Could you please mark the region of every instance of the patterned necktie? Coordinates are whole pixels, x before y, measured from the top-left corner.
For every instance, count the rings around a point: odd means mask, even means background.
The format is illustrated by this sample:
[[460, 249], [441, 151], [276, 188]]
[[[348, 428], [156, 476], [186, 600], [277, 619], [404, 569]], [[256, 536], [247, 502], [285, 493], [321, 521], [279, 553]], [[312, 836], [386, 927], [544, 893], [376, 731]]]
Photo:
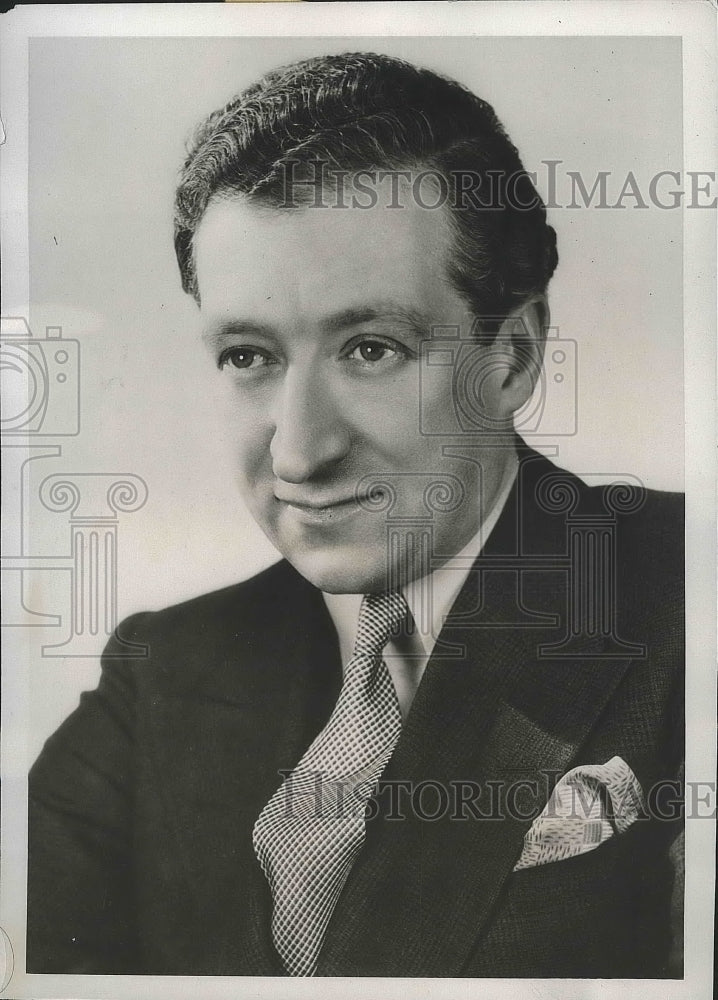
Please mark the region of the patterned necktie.
[[411, 616], [404, 597], [398, 592], [364, 596], [353, 655], [345, 669], [342, 689], [330, 720], [265, 807], [255, 824], [253, 838], [255, 852], [269, 882], [273, 899], [272, 932], [275, 946], [289, 974], [296, 976], [313, 976], [326, 928], [353, 863], [365, 838], [365, 806], [395, 747], [401, 728], [401, 714], [391, 678], [381, 654], [393, 631]]

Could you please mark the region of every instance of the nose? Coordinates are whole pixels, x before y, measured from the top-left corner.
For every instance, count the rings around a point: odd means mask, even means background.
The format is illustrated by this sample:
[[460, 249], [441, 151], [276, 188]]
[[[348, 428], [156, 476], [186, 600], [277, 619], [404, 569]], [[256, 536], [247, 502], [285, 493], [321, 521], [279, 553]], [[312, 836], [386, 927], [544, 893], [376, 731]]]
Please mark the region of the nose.
[[344, 458], [350, 448], [350, 435], [339, 408], [332, 398], [327, 383], [300, 369], [287, 373], [275, 398], [274, 431], [270, 446], [273, 472], [278, 479], [292, 483], [301, 483], [323, 476]]

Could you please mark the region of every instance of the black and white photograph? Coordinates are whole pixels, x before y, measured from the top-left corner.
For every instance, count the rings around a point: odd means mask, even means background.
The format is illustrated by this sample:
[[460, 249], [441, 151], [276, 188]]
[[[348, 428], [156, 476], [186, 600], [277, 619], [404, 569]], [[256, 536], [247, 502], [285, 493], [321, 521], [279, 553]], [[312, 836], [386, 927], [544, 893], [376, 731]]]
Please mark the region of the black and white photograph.
[[687, 2], [608, 3], [282, 3], [21, 8], [4, 15], [2, 90], [3, 827], [0, 994], [13, 998], [236, 997], [708, 997], [712, 995], [715, 821], [716, 57], [714, 6]]

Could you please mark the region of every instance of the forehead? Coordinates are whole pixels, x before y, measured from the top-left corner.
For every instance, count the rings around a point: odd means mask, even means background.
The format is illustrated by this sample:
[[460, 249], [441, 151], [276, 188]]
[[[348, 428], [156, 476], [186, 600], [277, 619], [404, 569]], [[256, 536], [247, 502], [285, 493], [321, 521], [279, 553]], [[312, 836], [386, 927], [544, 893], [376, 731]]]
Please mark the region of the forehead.
[[448, 281], [447, 268], [451, 246], [451, 229], [444, 209], [428, 210], [410, 202], [395, 210], [379, 203], [372, 208], [344, 207], [277, 209], [250, 202], [239, 196], [212, 200], [196, 232], [194, 252], [202, 312], [211, 315], [250, 311], [267, 322], [314, 317], [322, 313], [360, 306], [371, 300], [392, 300], [416, 310], [441, 311], [442, 304], [453, 313], [456, 308], [456, 294]]

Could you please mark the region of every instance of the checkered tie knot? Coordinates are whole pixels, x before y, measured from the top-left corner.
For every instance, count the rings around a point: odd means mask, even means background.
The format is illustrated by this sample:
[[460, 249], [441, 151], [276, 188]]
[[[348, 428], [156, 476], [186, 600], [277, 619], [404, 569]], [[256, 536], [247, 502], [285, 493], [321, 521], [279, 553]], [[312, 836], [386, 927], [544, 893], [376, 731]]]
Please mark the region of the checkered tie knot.
[[365, 837], [365, 812], [368, 799], [392, 754], [401, 730], [401, 716], [393, 684], [381, 654], [393, 631], [411, 616], [404, 597], [396, 591], [379, 595], [369, 595], [363, 598], [353, 656], [345, 668], [343, 686], [331, 717], [292, 772], [268, 802], [254, 825], [253, 841], [255, 852], [269, 883], [273, 899], [272, 933], [275, 946], [289, 974], [296, 976], [313, 976], [324, 935], [337, 901]]

